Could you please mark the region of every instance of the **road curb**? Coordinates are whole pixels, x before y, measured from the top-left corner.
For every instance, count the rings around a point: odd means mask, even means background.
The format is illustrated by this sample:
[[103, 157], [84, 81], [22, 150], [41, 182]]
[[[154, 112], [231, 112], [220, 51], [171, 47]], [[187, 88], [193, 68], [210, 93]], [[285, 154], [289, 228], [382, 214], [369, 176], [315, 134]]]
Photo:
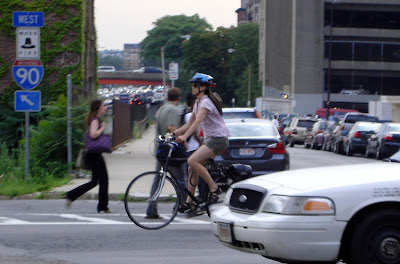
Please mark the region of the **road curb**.
[[[66, 192], [50, 192], [46, 193], [36, 192], [38, 193], [27, 194], [19, 196], [13, 197], [8, 196], [0, 195], [0, 200], [33, 200], [31, 199], [43, 200], [64, 199], [63, 197], [65, 193]], [[77, 199], [81, 200], [98, 200], [98, 194], [88, 193], [84, 194]], [[109, 194], [109, 200], [112, 201], [122, 201], [123, 199], [125, 194], [123, 193], [119, 194], [117, 193], [115, 194]]]

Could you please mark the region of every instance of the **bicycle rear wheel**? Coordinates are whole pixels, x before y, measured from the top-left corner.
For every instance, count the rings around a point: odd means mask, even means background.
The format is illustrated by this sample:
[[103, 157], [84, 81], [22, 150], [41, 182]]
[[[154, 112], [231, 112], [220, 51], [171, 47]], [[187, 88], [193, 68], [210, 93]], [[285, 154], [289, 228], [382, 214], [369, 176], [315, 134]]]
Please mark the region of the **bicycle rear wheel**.
[[[128, 186], [125, 195], [124, 204], [128, 217], [138, 226], [142, 228], [152, 230], [159, 229], [169, 224], [174, 219], [177, 214], [179, 202], [179, 199], [177, 187], [174, 181], [169, 176], [165, 177], [164, 185], [161, 182], [160, 172], [147, 172], [137, 176]], [[157, 193], [157, 189], [160, 193], [156, 199], [152, 198]]]

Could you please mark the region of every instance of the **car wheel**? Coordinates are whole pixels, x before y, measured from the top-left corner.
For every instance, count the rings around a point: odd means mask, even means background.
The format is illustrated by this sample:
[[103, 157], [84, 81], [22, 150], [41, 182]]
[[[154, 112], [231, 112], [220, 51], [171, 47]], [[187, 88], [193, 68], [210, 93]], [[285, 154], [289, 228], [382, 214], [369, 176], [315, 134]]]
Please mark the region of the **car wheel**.
[[341, 144], [342, 143], [339, 142], [335, 143], [334, 148], [334, 152], [338, 154], [341, 154], [342, 153], [341, 148]]
[[310, 148], [310, 144], [306, 144], [308, 143], [305, 141], [304, 142], [304, 148], [308, 148], [306, 149]]
[[337, 153], [337, 148], [336, 143], [333, 143], [331, 147], [332, 151], [332, 152]]
[[322, 145], [321, 150], [327, 150], [327, 145], [325, 139]]
[[294, 143], [293, 138], [290, 138], [289, 145], [290, 147], [294, 147]]
[[378, 145], [376, 152], [376, 159], [381, 160], [384, 158], [380, 150], [380, 149]]
[[366, 158], [372, 158], [372, 154], [370, 152], [370, 148], [367, 146], [365, 154]]
[[348, 156], [353, 156], [353, 149], [352, 151], [351, 147], [349, 142], [346, 148], [345, 154]]
[[400, 214], [399, 210], [391, 209], [383, 209], [363, 217], [362, 218], [361, 222], [354, 224], [355, 227], [350, 237], [348, 252], [352, 252], [349, 256], [349, 263], [378, 264], [391, 264], [400, 263]]
[[314, 139], [313, 140], [311, 146], [312, 149], [317, 149], [317, 145]]
[[340, 154], [344, 154], [343, 142], [341, 143], [342, 142], [338, 142], [338, 146], [337, 153]]

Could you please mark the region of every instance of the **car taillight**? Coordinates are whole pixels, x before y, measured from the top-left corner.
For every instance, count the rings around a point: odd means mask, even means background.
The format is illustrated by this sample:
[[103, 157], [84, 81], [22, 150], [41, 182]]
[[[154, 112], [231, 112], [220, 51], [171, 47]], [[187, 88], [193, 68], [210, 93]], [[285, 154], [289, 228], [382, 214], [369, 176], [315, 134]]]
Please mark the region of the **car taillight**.
[[279, 143], [272, 144], [268, 146], [268, 150], [270, 153], [279, 154], [285, 154], [286, 152], [284, 144], [281, 142], [277, 142]]
[[353, 137], [356, 138], [361, 138], [361, 134], [358, 130], [354, 135]]
[[298, 134], [296, 129], [293, 129], [292, 134], [296, 134], [297, 135]]
[[320, 129], [317, 129], [316, 134], [318, 134], [322, 132]]
[[341, 126], [341, 131], [345, 130], [344, 129], [344, 125]]
[[392, 134], [388, 134], [385, 136], [385, 140], [388, 141], [393, 141], [393, 135]]

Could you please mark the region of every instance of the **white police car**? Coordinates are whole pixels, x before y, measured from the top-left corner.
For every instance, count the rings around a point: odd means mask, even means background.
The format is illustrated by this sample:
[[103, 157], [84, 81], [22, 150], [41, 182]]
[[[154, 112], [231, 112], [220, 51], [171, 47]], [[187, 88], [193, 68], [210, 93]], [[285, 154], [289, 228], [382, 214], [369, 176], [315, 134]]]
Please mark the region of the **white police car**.
[[224, 204], [213, 209], [211, 216], [212, 230], [223, 244], [233, 249], [256, 254], [285, 263], [305, 263], [320, 262], [335, 263], [341, 260], [347, 263], [362, 264], [389, 264], [400, 263], [400, 163], [367, 164], [286, 171], [253, 178], [232, 185], [225, 197]]

